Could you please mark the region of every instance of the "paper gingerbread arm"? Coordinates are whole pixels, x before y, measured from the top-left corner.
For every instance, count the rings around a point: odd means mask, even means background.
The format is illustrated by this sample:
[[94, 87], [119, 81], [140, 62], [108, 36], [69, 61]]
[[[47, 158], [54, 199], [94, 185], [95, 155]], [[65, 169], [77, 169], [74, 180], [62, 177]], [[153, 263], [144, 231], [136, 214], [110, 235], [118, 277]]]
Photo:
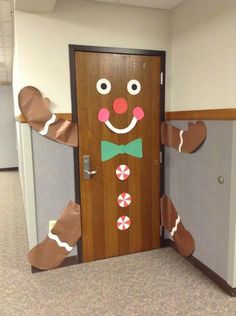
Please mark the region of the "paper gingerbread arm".
[[161, 144], [174, 148], [180, 152], [187, 153], [192, 153], [198, 149], [202, 145], [206, 138], [207, 134], [207, 129], [205, 124], [200, 121], [195, 122], [197, 123], [188, 123], [188, 131], [181, 130], [175, 127], [168, 123], [164, 122], [161, 123]]
[[160, 201], [161, 207], [161, 224], [165, 229], [169, 231], [171, 236], [173, 239], [177, 248], [181, 255], [186, 257], [191, 255], [195, 249], [195, 242], [192, 235], [191, 234], [184, 226], [180, 217], [173, 203], [170, 198], [166, 195], [164, 194], [161, 199]]
[[41, 92], [36, 88], [32, 86], [28, 86], [23, 88], [20, 92], [18, 97], [20, 109], [23, 115], [27, 120], [30, 126], [42, 135], [50, 139], [63, 144], [74, 147], [78, 147], [78, 128], [77, 124], [67, 120], [60, 118], [53, 114], [48, 110], [49, 99], [43, 98]]

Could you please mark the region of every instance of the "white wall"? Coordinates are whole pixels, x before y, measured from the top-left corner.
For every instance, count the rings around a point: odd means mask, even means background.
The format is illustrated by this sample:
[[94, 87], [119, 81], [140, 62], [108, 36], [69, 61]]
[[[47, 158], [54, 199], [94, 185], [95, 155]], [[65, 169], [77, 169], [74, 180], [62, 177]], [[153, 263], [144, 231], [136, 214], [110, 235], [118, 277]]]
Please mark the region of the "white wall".
[[70, 112], [71, 108], [69, 67], [68, 44], [103, 46], [160, 50], [164, 50], [169, 51], [170, 41], [170, 15], [168, 11], [126, 6], [117, 6], [109, 4], [75, 0], [58, 0], [56, 4], [54, 12], [49, 14], [33, 14], [17, 11], [15, 14], [15, 45], [14, 68], [14, 92], [16, 113], [20, 113], [17, 107], [17, 95], [20, 89], [26, 85], [33, 85], [37, 87], [47, 95], [56, 105], [53, 110], [56, 112]]
[[171, 93], [170, 107], [171, 111], [204, 109], [229, 108], [236, 108], [236, 5], [236, 0], [187, 0], [177, 7], [172, 12], [171, 45], [171, 75], [170, 79]]
[[236, 107], [236, 0], [187, 0], [171, 11], [160, 10], [76, 0], [58, 0], [54, 12], [49, 14], [34, 14], [16, 11], [15, 16], [15, 45], [14, 68], [14, 95], [16, 114], [20, 114], [17, 105], [17, 94], [24, 85], [35, 85], [47, 95], [57, 105], [52, 109], [56, 112], [71, 112], [68, 44], [107, 46], [167, 50], [167, 74], [166, 111], [224, 108], [231, 108]]
[[17, 167], [17, 161], [16, 140], [16, 135], [15, 122], [13, 104], [13, 99], [12, 86], [8, 85], [0, 85], [0, 111], [1, 115], [0, 136], [0, 169], [4, 168], [8, 168]]

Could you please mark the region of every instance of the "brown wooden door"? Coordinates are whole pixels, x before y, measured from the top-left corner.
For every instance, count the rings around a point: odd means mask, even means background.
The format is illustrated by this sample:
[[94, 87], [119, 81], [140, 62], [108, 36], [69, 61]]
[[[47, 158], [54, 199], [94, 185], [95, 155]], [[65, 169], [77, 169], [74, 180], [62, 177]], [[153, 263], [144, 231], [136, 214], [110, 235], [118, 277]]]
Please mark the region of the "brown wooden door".
[[[148, 56], [89, 52], [76, 52], [75, 59], [76, 72], [77, 106], [79, 129], [80, 192], [82, 215], [82, 261], [88, 261], [143, 251], [160, 247], [160, 210], [159, 206], [160, 192], [160, 87], [160, 56]], [[133, 147], [138, 147], [140, 157], [140, 138], [142, 142], [143, 158], [124, 153], [119, 154], [105, 161], [101, 160], [101, 141], [108, 141], [118, 145], [124, 145], [138, 139]], [[84, 179], [83, 160], [83, 155], [90, 155], [91, 169], [98, 173], [88, 180]], [[123, 135], [110, 128], [105, 122], [124, 132]], [[127, 194], [118, 201], [118, 196], [123, 193]], [[107, 149], [106, 153], [111, 154], [112, 149]], [[132, 130], [125, 133], [125, 127]], [[120, 169], [126, 171], [116, 174]], [[142, 119], [142, 109], [145, 115]], [[122, 152], [125, 147], [119, 147]], [[125, 180], [121, 180], [123, 174]], [[139, 85], [141, 89], [139, 93]]]

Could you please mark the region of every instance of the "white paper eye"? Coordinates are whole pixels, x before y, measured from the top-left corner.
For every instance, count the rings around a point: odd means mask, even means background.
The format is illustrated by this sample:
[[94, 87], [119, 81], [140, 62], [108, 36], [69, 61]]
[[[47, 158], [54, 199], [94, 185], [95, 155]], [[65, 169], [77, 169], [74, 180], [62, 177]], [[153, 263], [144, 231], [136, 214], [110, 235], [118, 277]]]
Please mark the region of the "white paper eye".
[[139, 81], [134, 79], [132, 80], [130, 80], [127, 85], [127, 89], [129, 93], [133, 95], [137, 95], [141, 90], [141, 85]]
[[109, 93], [111, 89], [111, 85], [110, 81], [104, 78], [103, 78], [99, 80], [98, 80], [96, 85], [97, 91], [101, 94], [105, 95]]

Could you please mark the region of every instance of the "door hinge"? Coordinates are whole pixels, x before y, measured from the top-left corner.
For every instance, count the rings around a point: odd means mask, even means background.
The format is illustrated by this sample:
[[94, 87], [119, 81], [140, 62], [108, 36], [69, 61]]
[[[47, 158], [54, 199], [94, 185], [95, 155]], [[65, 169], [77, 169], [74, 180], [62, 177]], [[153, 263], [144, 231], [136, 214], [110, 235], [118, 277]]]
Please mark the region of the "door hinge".
[[160, 152], [160, 164], [164, 163], [163, 162], [163, 154], [164, 153]]
[[160, 85], [163, 85], [164, 81], [164, 74], [162, 71], [160, 74]]

